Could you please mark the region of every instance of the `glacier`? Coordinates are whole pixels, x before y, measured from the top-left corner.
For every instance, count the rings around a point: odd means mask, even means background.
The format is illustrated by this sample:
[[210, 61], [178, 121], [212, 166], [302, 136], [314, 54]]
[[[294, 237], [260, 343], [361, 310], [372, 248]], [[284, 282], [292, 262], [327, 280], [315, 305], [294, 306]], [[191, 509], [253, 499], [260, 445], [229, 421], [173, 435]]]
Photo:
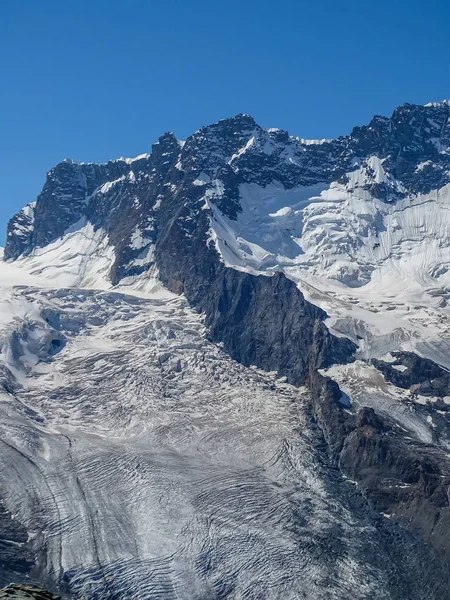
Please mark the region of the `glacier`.
[[[21, 542], [36, 558], [40, 582], [59, 581], [79, 598], [202, 598], [206, 597], [293, 598], [344, 598], [358, 590], [359, 597], [385, 597], [379, 592], [389, 584], [376, 558], [379, 532], [352, 512], [347, 496], [353, 485], [342, 479], [334, 482], [314, 455], [318, 437], [308, 425], [307, 390], [286, 384], [274, 374], [243, 367], [230, 359], [219, 346], [207, 342], [202, 317], [190, 309], [182, 298], [169, 294], [152, 297], [96, 288], [53, 287], [55, 278], [31, 275], [21, 266], [2, 264], [1, 315], [2, 363], [13, 376], [14, 386], [0, 395], [1, 414], [0, 492], [4, 508], [28, 531], [28, 540]], [[337, 500], [333, 488], [344, 488]]]

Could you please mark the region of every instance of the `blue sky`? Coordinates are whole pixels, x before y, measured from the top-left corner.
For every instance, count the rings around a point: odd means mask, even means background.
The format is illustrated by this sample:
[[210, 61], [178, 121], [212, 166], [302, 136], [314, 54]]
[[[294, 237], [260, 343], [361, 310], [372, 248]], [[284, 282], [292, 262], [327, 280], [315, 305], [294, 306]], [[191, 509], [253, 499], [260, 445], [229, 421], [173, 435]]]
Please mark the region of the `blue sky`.
[[120, 156], [132, 156], [145, 152], [164, 131], [172, 130], [182, 139], [202, 125], [241, 112], [250, 112], [261, 125], [282, 127], [301, 137], [332, 137], [349, 132], [353, 125], [366, 123], [374, 114], [390, 114], [396, 106], [405, 102], [421, 103], [450, 97], [449, 37], [450, 2], [442, 0], [415, 1], [411, 0], [366, 2], [350, 0], [226, 0], [80, 0], [74, 3], [57, 0], [1, 0], [0, 5], [0, 146], [0, 244], [3, 240], [7, 219], [18, 209], [35, 198], [44, 183], [46, 171], [65, 157], [88, 161], [103, 161]]

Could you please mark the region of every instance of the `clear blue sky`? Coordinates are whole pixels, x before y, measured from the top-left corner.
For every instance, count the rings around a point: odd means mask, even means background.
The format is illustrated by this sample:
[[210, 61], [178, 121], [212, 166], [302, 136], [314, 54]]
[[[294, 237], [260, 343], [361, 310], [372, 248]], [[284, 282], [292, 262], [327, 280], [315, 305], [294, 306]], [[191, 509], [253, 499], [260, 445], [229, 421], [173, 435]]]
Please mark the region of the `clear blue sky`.
[[390, 114], [396, 106], [405, 102], [421, 103], [450, 97], [450, 3], [446, 0], [380, 0], [369, 2], [349, 0], [79, 0], [73, 3], [59, 0], [1, 0], [0, 5], [0, 142], [0, 240], [2, 244], [7, 219], [18, 209], [35, 198], [44, 183], [46, 171], [65, 157], [88, 161], [101, 161], [120, 156], [133, 156], [149, 150], [150, 146], [165, 130], [173, 130], [182, 140], [201, 125], [241, 112], [251, 113], [262, 126], [280, 126], [301, 137], [332, 137], [349, 132], [353, 125], [366, 123], [373, 114]]

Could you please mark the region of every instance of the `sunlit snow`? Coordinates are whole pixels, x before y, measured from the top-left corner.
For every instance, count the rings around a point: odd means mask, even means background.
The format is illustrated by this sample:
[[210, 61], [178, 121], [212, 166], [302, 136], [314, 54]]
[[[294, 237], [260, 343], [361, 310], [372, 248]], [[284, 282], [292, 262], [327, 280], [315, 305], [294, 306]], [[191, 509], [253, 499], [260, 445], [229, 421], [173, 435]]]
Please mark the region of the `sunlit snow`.
[[[0, 393], [1, 419], [0, 485], [3, 505], [26, 530], [40, 566], [41, 579], [63, 576], [73, 593], [95, 600], [111, 596], [130, 600], [228, 597], [346, 599], [357, 590], [361, 598], [387, 585], [383, 575], [362, 558], [375, 543], [375, 530], [359, 524], [328, 488], [325, 472], [315, 457], [314, 438], [307, 425], [304, 407], [306, 392], [276, 380], [276, 376], [237, 365], [218, 347], [207, 342], [201, 316], [191, 311], [183, 299], [165, 292], [165, 298], [133, 291], [133, 296], [109, 290], [105, 275], [111, 255], [105, 236], [85, 227], [13, 264], [1, 263], [0, 361], [13, 377], [11, 391]], [[230, 586], [236, 586], [236, 594], [230, 597]], [[377, 556], [375, 545], [369, 555]]]

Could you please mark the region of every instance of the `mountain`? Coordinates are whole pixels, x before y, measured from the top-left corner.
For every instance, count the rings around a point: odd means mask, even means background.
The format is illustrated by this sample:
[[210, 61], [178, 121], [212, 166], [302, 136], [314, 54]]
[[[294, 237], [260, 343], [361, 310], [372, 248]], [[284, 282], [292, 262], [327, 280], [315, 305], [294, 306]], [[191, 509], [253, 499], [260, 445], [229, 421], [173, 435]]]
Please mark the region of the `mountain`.
[[40, 196], [10, 220], [1, 271], [1, 372], [0, 537], [1, 585], [28, 581], [80, 598], [224, 598], [444, 599], [450, 582], [449, 356], [450, 240], [450, 101], [421, 106], [405, 105], [336, 140], [304, 140], [279, 129], [264, 129], [246, 114], [203, 127], [182, 143], [171, 132], [162, 136], [147, 155], [95, 164], [65, 160], [50, 171]]

